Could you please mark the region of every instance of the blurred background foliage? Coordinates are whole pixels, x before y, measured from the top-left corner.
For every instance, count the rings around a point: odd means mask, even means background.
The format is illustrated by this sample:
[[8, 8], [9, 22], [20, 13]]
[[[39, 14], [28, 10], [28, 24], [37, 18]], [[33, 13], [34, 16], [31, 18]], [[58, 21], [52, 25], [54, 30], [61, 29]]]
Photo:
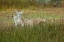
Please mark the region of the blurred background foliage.
[[0, 6], [4, 6], [11, 7], [11, 6], [18, 7], [23, 7], [36, 6], [49, 6], [47, 7], [51, 6], [56, 7], [61, 7], [61, 4], [64, 0], [0, 0]]

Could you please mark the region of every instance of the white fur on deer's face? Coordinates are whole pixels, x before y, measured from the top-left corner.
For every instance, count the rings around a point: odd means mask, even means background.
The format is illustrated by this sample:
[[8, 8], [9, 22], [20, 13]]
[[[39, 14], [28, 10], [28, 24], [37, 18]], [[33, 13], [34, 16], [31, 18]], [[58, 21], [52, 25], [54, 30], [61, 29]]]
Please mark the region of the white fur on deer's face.
[[17, 20], [17, 16], [13, 16], [15, 22]]
[[12, 17], [14, 18], [15, 26], [20, 25], [24, 26], [23, 22], [20, 18], [19, 20], [17, 16]]

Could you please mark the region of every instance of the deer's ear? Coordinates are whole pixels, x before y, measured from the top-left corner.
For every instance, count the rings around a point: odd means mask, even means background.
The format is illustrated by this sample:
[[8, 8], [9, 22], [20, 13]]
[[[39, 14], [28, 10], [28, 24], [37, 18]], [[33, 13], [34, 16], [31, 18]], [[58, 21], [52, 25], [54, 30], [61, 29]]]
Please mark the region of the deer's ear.
[[25, 11], [18, 12], [17, 10], [13, 11], [18, 15], [19, 14], [21, 14]]
[[18, 11], [17, 10], [13, 11], [17, 14], [18, 14]]
[[24, 13], [24, 11], [21, 11], [20, 14]]

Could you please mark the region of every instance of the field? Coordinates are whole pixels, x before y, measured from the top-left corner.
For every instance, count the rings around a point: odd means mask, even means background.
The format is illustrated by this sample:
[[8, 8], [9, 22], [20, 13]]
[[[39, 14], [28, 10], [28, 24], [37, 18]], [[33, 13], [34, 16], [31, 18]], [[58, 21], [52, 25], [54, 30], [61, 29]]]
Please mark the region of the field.
[[[14, 12], [14, 10], [17, 10], [12, 8], [13, 9], [9, 8], [11, 9], [4, 9], [0, 11], [0, 42], [64, 42], [64, 11], [63, 13], [64, 9], [64, 8], [53, 8], [49, 7], [51, 8], [37, 9], [38, 8], [34, 9], [21, 9], [19, 10], [24, 10], [24, 12], [22, 16], [22, 18], [33, 19], [38, 18], [42, 18], [46, 20], [46, 22], [42, 24], [36, 25], [35, 25], [32, 27], [28, 26], [27, 28], [27, 26], [23, 27], [19, 26], [16, 27], [14, 24], [13, 18], [12, 15]], [[15, 15], [15, 14], [14, 13], [14, 15]]]

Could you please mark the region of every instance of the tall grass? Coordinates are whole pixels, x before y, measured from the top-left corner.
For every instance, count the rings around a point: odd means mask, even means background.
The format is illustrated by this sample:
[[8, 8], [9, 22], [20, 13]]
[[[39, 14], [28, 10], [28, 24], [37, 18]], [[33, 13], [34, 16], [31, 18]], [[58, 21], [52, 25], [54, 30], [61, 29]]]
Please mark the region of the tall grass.
[[[34, 11], [35, 10], [31, 11], [25, 10], [24, 16], [23, 14], [22, 17], [25, 18], [34, 18], [32, 19], [37, 18], [42, 18], [46, 19], [46, 22], [38, 24], [39, 25], [34, 25], [33, 27], [29, 26], [25, 26], [23, 27], [19, 26], [15, 27], [14, 22], [12, 16], [12, 10], [10, 13], [10, 10], [6, 11], [0, 11], [0, 42], [64, 42], [64, 19], [62, 18], [64, 18], [63, 14], [64, 16], [63, 11], [63, 7], [62, 9], [58, 9], [54, 10], [55, 9], [49, 10], [45, 9], [44, 11], [44, 8], [41, 12], [40, 10], [36, 11], [38, 10]], [[58, 12], [59, 10], [59, 14]], [[54, 13], [54, 14], [53, 15], [53, 13]], [[62, 14], [61, 15], [61, 13], [62, 13]]]
[[20, 26], [16, 27], [14, 25], [8, 26], [4, 28], [5, 27], [1, 28], [3, 27], [0, 27], [0, 42], [64, 42], [64, 21], [57, 20], [53, 20], [53, 22], [52, 22], [48, 20], [48, 21], [45, 22], [45, 23], [37, 25], [32, 26], [34, 27], [28, 27], [30, 26], [26, 27], [28, 26], [22, 27], [18, 27]]

